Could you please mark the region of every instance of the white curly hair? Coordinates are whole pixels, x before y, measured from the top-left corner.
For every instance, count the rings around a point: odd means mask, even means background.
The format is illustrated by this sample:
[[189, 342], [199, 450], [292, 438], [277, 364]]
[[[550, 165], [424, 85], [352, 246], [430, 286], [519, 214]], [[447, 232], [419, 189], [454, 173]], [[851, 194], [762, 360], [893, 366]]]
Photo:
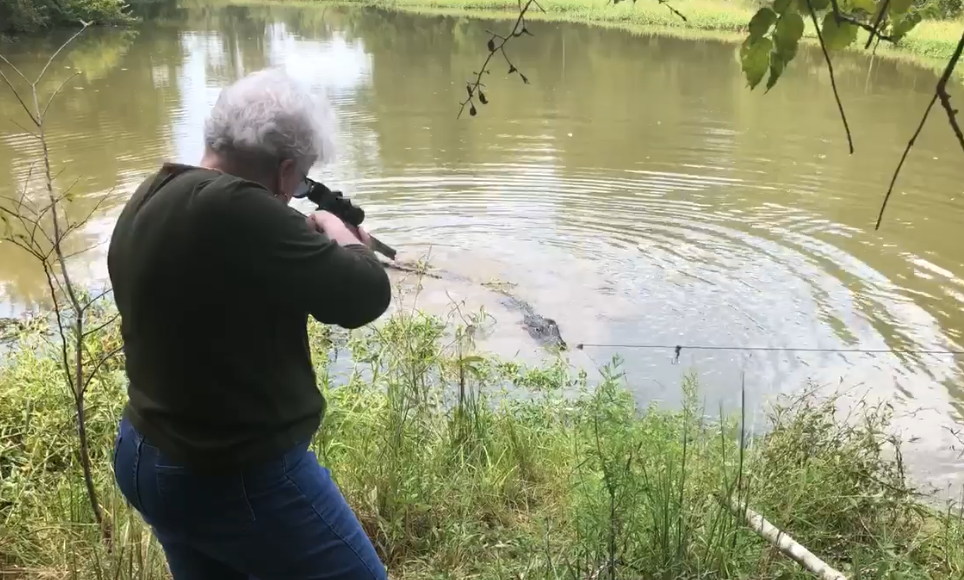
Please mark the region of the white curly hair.
[[204, 130], [205, 147], [223, 157], [230, 158], [232, 152], [236, 151], [273, 161], [293, 159], [299, 171], [306, 174], [315, 163], [332, 160], [334, 147], [332, 136], [334, 129], [333, 116], [326, 99], [315, 96], [282, 69], [268, 68], [248, 74], [222, 90], [205, 123]]

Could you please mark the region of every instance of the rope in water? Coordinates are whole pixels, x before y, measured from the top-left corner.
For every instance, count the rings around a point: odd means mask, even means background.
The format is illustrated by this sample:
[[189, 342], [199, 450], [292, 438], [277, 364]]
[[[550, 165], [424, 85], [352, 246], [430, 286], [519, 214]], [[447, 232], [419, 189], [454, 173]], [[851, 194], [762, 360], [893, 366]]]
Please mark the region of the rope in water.
[[843, 348], [795, 347], [734, 346], [718, 345], [688, 345], [654, 344], [586, 343], [578, 343], [575, 349], [582, 350], [589, 348], [649, 349], [654, 350], [674, 350], [674, 362], [678, 360], [683, 350], [765, 352], [791, 352], [824, 353], [882, 354], [950, 355], [964, 355], [964, 350], [942, 349], [877, 349]]
[[779, 351], [831, 353], [858, 353], [881, 354], [899, 353], [912, 354], [933, 354], [964, 355], [964, 350], [925, 349], [921, 350], [909, 349], [875, 349], [841, 348], [786, 347], [738, 346], [706, 345], [639, 344], [601, 343], [581, 343], [576, 346], [577, 349], [590, 348], [617, 348], [640, 349], [711, 350], [758, 351], [764, 351], [775, 352]]

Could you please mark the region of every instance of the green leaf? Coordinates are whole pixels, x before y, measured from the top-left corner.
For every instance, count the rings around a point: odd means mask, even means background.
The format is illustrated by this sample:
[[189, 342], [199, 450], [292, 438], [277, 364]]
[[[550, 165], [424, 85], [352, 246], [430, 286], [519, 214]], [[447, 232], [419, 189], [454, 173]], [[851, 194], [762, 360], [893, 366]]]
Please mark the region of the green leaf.
[[808, 0], [798, 0], [799, 9], [802, 13], [809, 14], [810, 6], [815, 12], [827, 9], [830, 5], [830, 0], [809, 0], [809, 6], [808, 4]]
[[857, 9], [862, 10], [868, 14], [874, 15], [878, 12], [877, 3], [875, 0], [850, 0], [850, 5], [851, 3], [853, 9]]
[[740, 50], [741, 64], [742, 69], [746, 77], [751, 90], [755, 88], [762, 80], [770, 63], [770, 53], [773, 47], [773, 42], [768, 38], [755, 38], [750, 37], [744, 42]]
[[922, 16], [916, 12], [907, 15], [894, 22], [891, 29], [890, 36], [896, 40], [900, 39], [908, 33], [918, 24], [922, 21]]
[[753, 16], [749, 24], [750, 39], [756, 39], [765, 35], [777, 19], [777, 15], [770, 7], [763, 7]]
[[770, 55], [770, 72], [766, 86], [766, 91], [769, 92], [775, 85], [785, 69], [787, 63], [779, 52], [773, 51]]
[[839, 50], [845, 48], [851, 44], [856, 40], [858, 30], [856, 26], [846, 22], [838, 23], [833, 13], [830, 12], [825, 15], [821, 29], [825, 45], [828, 51]]
[[775, 0], [773, 5], [773, 9], [776, 13], [781, 15], [785, 13], [789, 10], [793, 8], [793, 4], [792, 0]]
[[778, 22], [773, 36], [777, 49], [785, 63], [789, 63], [795, 55], [799, 41], [802, 37], [804, 32], [804, 21], [801, 15], [796, 13], [787, 13], [782, 16]]
[[895, 16], [899, 16], [905, 14], [909, 10], [913, 3], [913, 0], [890, 0], [889, 6], [888, 10], [892, 17]]

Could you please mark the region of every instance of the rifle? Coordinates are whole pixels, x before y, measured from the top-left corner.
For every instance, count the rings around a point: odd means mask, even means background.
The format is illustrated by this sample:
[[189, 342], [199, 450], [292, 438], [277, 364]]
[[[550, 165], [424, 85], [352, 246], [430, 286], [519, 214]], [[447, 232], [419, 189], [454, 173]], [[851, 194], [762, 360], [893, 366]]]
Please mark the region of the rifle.
[[[341, 191], [333, 191], [325, 185], [306, 177], [309, 188], [306, 194], [297, 197], [301, 198], [305, 197], [316, 205], [316, 211], [326, 211], [338, 217], [347, 225], [357, 228], [365, 220], [365, 213], [362, 208], [353, 204], [349, 198], [345, 197]], [[397, 251], [369, 234], [372, 244], [372, 249], [386, 256], [391, 260], [395, 259]]]

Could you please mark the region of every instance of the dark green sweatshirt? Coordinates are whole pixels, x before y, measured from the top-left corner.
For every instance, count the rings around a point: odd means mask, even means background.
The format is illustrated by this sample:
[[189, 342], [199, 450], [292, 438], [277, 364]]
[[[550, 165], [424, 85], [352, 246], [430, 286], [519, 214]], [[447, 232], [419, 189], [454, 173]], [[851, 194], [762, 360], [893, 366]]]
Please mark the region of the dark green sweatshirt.
[[311, 437], [319, 426], [326, 404], [317, 387], [311, 359], [306, 328], [309, 315], [324, 323], [353, 329], [371, 322], [387, 311], [391, 297], [390, 279], [373, 252], [363, 245], [340, 246], [308, 225], [305, 216], [281, 202], [258, 184], [210, 170], [167, 163], [137, 189], [120, 214], [111, 239], [108, 258], [109, 273], [121, 319], [130, 397], [124, 414], [149, 442], [174, 460], [203, 467], [229, 467], [267, 460]]

